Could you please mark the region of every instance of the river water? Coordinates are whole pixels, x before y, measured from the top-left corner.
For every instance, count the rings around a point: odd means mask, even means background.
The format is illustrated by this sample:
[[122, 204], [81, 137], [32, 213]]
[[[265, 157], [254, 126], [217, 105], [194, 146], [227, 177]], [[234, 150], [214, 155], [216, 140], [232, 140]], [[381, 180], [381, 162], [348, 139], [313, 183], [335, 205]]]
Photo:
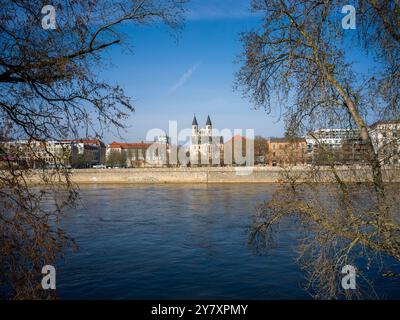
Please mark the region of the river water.
[[[77, 252], [67, 254], [65, 261], [60, 261], [57, 266], [57, 287], [60, 298], [69, 299], [311, 299], [310, 295], [304, 289], [305, 275], [295, 261], [296, 255], [295, 249], [296, 237], [295, 226], [288, 223], [283, 229], [278, 246], [267, 253], [258, 254], [247, 244], [248, 232], [256, 206], [271, 197], [275, 186], [262, 184], [219, 185], [151, 185], [85, 186], [81, 188], [81, 207], [67, 212], [63, 219], [63, 227], [75, 240], [79, 248]], [[375, 271], [374, 280], [377, 293], [384, 298], [400, 298], [400, 278], [382, 278]], [[400, 271], [396, 262], [390, 262], [390, 271]]]

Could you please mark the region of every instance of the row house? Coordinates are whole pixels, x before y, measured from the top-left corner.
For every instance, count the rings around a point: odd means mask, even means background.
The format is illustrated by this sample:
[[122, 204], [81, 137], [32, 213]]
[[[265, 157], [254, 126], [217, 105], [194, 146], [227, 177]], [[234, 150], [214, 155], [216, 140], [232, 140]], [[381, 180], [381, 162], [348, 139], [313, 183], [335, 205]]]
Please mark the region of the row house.
[[285, 137], [283, 138], [272, 138], [268, 139], [267, 145], [266, 164], [272, 166], [302, 165], [306, 164], [306, 141], [304, 138], [292, 137]]
[[106, 165], [113, 167], [134, 167], [157, 166], [162, 166], [168, 164], [168, 144], [164, 141], [150, 143], [144, 142], [134, 143], [116, 142], [114, 141], [107, 146], [106, 155]]
[[[338, 164], [351, 164], [356, 163], [361, 164], [370, 162], [371, 151], [360, 136], [359, 130], [355, 129], [321, 129], [311, 133], [306, 136], [307, 146], [308, 163], [325, 164], [337, 163]], [[368, 128], [374, 150], [382, 164], [400, 164], [400, 120], [391, 120], [387, 121], [379, 121], [373, 124]]]
[[45, 167], [50, 168], [58, 166], [79, 168], [84, 167], [89, 167], [104, 163], [106, 150], [104, 143], [97, 139], [77, 139], [75, 140], [50, 140], [46, 141], [34, 140], [15, 140], [2, 142], [0, 147], [3, 161], [13, 159], [14, 162], [22, 166], [33, 168], [41, 168]]
[[62, 142], [71, 146], [71, 165], [76, 168], [89, 168], [98, 165], [104, 165], [106, 158], [106, 146], [101, 140], [97, 139], [75, 139], [73, 140], [62, 140]]
[[73, 153], [71, 144], [61, 141], [18, 140], [14, 140], [12, 141], [6, 141], [1, 143], [1, 152], [3, 155], [3, 162], [6, 156], [7, 161], [11, 159], [17, 164], [24, 167], [35, 168], [51, 167], [60, 166], [69, 167], [72, 153]]
[[243, 161], [237, 161], [237, 159], [242, 160], [247, 156], [248, 149], [247, 144], [251, 142], [253, 145], [253, 154], [254, 164], [259, 165], [281, 166], [292, 165], [302, 165], [306, 164], [306, 142], [304, 138], [271, 138], [267, 139], [260, 137], [255, 137], [254, 142], [246, 138], [238, 135], [233, 137], [224, 144], [224, 152], [226, 157], [229, 149], [232, 155], [234, 155], [232, 164], [237, 165], [244, 163]]

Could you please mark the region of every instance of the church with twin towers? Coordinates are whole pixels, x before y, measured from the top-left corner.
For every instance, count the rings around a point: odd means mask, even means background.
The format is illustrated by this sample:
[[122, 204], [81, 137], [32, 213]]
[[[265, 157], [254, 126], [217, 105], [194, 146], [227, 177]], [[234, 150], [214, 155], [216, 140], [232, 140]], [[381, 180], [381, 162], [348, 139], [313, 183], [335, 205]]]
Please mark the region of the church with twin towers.
[[192, 136], [190, 148], [190, 161], [191, 165], [203, 165], [220, 164], [220, 158], [222, 153], [223, 145], [223, 136], [213, 136], [212, 123], [209, 114], [207, 117], [206, 123], [204, 128], [199, 128], [199, 127], [195, 114], [192, 123]]

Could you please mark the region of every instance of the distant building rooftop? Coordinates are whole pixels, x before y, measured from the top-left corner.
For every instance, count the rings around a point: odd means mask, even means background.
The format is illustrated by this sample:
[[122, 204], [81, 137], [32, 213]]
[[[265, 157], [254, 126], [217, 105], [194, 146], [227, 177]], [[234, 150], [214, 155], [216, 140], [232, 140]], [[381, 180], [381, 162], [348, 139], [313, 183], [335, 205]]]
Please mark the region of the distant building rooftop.
[[133, 143], [115, 142], [115, 141], [113, 142], [106, 147], [110, 148], [114, 148], [129, 149], [145, 149], [149, 148], [152, 144], [153, 143], [146, 143], [142, 142], [138, 143]]
[[396, 124], [400, 124], [400, 119], [396, 119], [398, 120], [380, 120], [372, 124], [370, 127], [372, 129], [376, 128], [379, 125]]
[[273, 143], [283, 143], [300, 142], [306, 142], [306, 139], [301, 137], [272, 137], [268, 140]]

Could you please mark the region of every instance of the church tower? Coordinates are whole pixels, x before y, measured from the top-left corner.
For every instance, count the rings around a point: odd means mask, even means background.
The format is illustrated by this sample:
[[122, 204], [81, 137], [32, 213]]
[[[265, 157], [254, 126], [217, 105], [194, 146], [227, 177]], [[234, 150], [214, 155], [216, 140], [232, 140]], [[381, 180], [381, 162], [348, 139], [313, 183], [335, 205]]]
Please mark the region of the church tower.
[[[216, 137], [213, 140], [212, 123], [209, 115], [208, 114], [205, 127], [199, 128], [197, 120], [195, 114], [192, 122], [192, 136], [190, 148], [190, 165], [193, 166], [212, 165], [214, 160], [213, 155], [219, 155], [219, 150], [221, 150], [221, 145], [222, 137]], [[216, 160], [220, 163], [220, 158]]]
[[194, 136], [198, 134], [198, 124], [195, 114], [192, 122], [192, 136]]
[[[199, 134], [198, 124], [195, 114], [192, 123], [192, 145], [199, 145], [199, 139], [200, 141]], [[198, 147], [196, 146], [195, 148], [197, 151]]]
[[213, 135], [212, 134], [212, 124], [209, 116], [208, 114], [206, 125], [206, 134], [209, 136]]

